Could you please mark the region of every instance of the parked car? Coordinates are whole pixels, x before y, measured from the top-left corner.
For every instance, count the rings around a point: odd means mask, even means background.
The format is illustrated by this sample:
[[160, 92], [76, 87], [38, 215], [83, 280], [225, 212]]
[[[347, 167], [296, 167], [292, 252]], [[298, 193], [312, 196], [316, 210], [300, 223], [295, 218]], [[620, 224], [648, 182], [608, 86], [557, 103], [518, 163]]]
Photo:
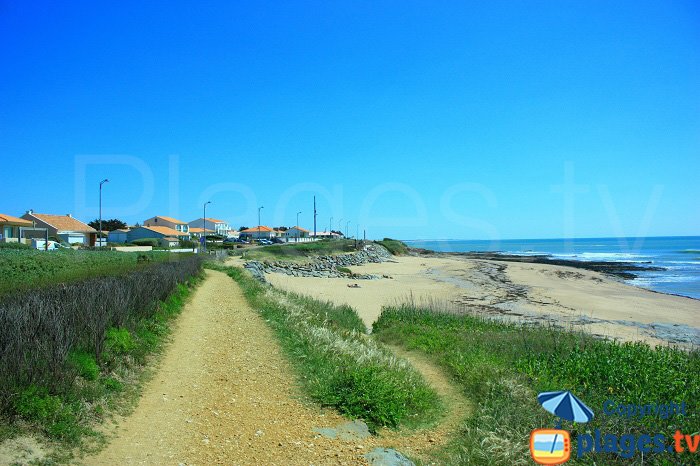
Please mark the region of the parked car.
[[239, 238], [231, 237], [229, 238], [225, 238], [223, 241], [223, 243], [244, 243], [245, 241]]
[[284, 244], [285, 242], [284, 240], [278, 237], [274, 237], [270, 240], [274, 243], [280, 244]]
[[271, 245], [274, 243], [270, 240], [266, 239], [259, 239], [258, 242], [259, 244], [264, 245]]

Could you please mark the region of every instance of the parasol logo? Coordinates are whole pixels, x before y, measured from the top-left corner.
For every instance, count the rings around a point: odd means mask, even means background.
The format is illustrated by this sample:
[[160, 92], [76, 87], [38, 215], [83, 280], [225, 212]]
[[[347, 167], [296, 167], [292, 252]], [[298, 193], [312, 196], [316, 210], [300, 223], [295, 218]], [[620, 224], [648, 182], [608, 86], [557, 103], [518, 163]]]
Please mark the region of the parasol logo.
[[531, 432], [530, 441], [530, 450], [532, 458], [536, 463], [544, 465], [554, 465], [561, 464], [569, 460], [571, 452], [570, 437], [568, 431], [557, 429], [536, 429]]
[[566, 391], [545, 392], [538, 394], [538, 400], [544, 409], [558, 417], [556, 429], [536, 429], [531, 432], [530, 441], [530, 452], [533, 459], [536, 463], [544, 465], [555, 465], [562, 464], [570, 459], [571, 449], [570, 432], [561, 429], [561, 420], [564, 419], [573, 422], [584, 423], [590, 421], [594, 416], [593, 411], [578, 398], [570, 392]]

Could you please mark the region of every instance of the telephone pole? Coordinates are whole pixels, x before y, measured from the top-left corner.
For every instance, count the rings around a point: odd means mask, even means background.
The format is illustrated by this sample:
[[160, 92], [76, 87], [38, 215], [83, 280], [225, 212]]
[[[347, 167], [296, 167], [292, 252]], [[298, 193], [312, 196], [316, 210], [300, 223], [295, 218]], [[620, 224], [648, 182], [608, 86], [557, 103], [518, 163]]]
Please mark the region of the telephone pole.
[[314, 200], [314, 239], [317, 239], [316, 234], [317, 236], [317, 217], [316, 202], [316, 198], [315, 194], [313, 198]]

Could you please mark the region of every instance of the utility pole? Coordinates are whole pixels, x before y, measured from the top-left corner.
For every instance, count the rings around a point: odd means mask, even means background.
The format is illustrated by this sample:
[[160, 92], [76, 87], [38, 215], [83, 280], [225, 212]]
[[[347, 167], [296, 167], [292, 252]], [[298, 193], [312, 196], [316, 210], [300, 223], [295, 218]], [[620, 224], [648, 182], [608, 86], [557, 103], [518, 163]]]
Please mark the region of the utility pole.
[[330, 217], [329, 224], [329, 239], [332, 239], [332, 225], [333, 217]]
[[300, 210], [296, 215], [296, 227], [297, 231], [295, 237], [295, 242], [298, 242], [300, 232], [299, 219], [299, 214], [303, 213]]
[[258, 240], [260, 240], [260, 236], [261, 218], [261, 209], [265, 208], [263, 207], [265, 206], [260, 206], [258, 209]]
[[338, 221], [338, 225], [341, 236], [342, 234], [342, 222], [343, 218], [342, 218]]
[[100, 182], [99, 187], [99, 245], [102, 246], [102, 188], [103, 184], [109, 182], [109, 179], [105, 179]]
[[204, 214], [203, 221], [203, 232], [204, 238], [203, 249], [206, 253], [206, 243], [207, 239], [206, 230], [206, 220], [207, 222], [206, 215], [206, 206], [211, 203], [211, 201], [207, 201], [204, 205], [204, 209], [203, 216]]
[[316, 202], [316, 198], [315, 194], [313, 198], [314, 200], [314, 239], [318, 239], [316, 238], [317, 232], [317, 217]]
[[351, 223], [351, 222], [349, 219], [346, 223], [345, 234], [345, 236], [346, 240], [348, 236], [348, 231], [349, 223]]

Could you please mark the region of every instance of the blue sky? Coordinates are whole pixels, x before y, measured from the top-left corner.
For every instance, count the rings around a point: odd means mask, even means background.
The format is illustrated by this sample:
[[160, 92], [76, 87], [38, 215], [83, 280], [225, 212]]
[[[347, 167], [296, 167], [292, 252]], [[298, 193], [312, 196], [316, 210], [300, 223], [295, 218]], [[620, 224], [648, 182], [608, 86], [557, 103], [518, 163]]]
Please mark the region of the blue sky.
[[293, 225], [299, 210], [301, 226], [312, 227], [312, 195], [317, 195], [319, 229], [327, 228], [331, 216], [354, 232], [358, 223], [369, 237], [490, 239], [700, 234], [700, 7], [693, 1], [379, 2], [69, 2], [0, 2], [0, 102], [1, 212], [18, 216], [28, 209], [48, 213], [72, 213], [87, 221], [97, 216], [98, 181], [106, 177], [102, 216], [136, 222], [157, 214], [189, 220], [201, 216], [203, 201], [212, 200], [207, 213], [237, 226], [257, 224], [257, 207], [263, 205], [263, 224]]

